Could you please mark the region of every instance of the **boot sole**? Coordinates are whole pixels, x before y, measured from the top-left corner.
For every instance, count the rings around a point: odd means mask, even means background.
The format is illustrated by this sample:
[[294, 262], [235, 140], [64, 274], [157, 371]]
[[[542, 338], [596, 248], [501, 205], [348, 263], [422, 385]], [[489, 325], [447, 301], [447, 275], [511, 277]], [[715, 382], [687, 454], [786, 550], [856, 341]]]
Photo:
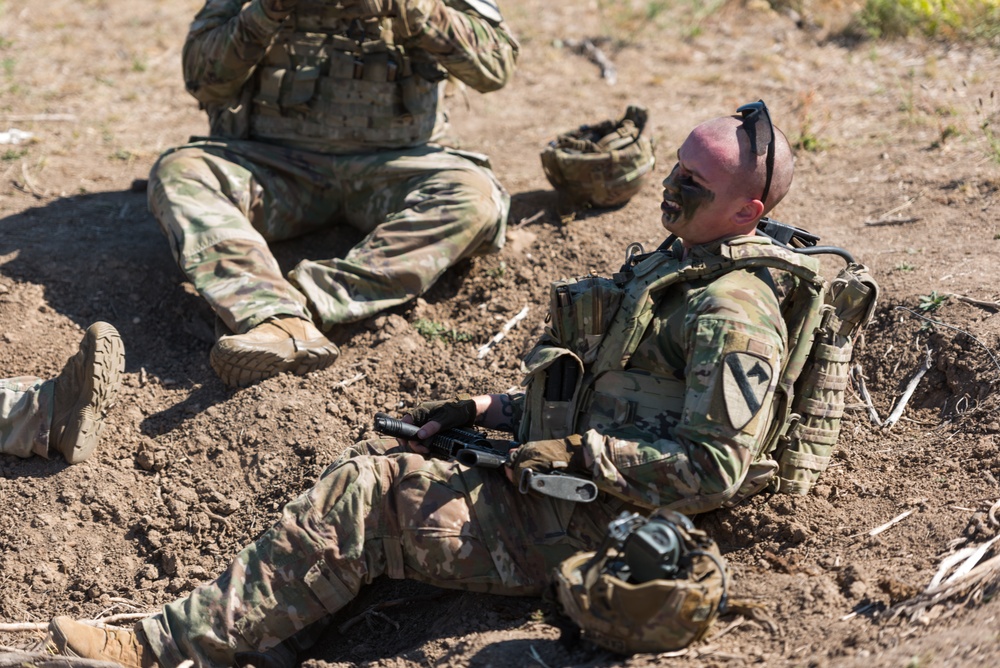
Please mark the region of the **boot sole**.
[[103, 415], [113, 403], [120, 385], [125, 363], [123, 342], [117, 330], [110, 323], [101, 322], [90, 325], [85, 334], [85, 347], [89, 353], [85, 360], [85, 367], [91, 370], [86, 389], [71, 413], [71, 417], [60, 439], [60, 443], [74, 443], [73, 447], [67, 451], [59, 450], [68, 463], [75, 464], [83, 461], [90, 457], [99, 442], [104, 425]]
[[212, 367], [227, 386], [241, 388], [285, 372], [300, 375], [327, 368], [334, 363], [339, 355], [339, 351], [330, 343], [330, 347], [310, 348], [296, 351], [295, 355], [289, 357], [267, 350], [238, 350], [221, 348], [218, 343], [211, 349], [210, 362]]

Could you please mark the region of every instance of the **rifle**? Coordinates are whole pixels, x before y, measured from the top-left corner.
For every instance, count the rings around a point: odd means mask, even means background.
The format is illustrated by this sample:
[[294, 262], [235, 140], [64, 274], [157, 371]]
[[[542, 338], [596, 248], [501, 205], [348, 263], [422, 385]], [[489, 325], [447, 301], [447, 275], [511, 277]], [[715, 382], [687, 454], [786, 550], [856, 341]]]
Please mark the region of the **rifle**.
[[[430, 452], [431, 456], [447, 459], [454, 459], [465, 466], [498, 469], [511, 463], [510, 451], [519, 446], [519, 442], [489, 439], [476, 430], [454, 428], [437, 434], [421, 442]], [[524, 494], [534, 491], [558, 499], [579, 502], [591, 502], [597, 497], [597, 486], [593, 481], [573, 475], [556, 472], [542, 473], [527, 469], [523, 469], [519, 483], [519, 491]], [[383, 413], [376, 413], [374, 417], [374, 430], [387, 436], [416, 441], [420, 426], [407, 423]], [[505, 451], [497, 448], [498, 444], [506, 447]]]

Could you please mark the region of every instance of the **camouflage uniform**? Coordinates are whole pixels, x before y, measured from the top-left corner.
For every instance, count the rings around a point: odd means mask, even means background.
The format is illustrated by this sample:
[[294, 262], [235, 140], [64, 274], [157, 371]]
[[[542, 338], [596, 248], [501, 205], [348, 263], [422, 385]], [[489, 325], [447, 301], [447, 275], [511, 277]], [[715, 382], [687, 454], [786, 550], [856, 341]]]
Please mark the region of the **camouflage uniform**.
[[7, 454], [25, 458], [34, 454], [47, 457], [49, 452], [49, 434], [52, 420], [54, 391], [55, 385], [54, 381], [31, 377], [18, 377], [0, 380], [0, 454]]
[[[168, 151], [151, 170], [149, 206], [167, 236], [177, 263], [230, 329], [241, 334], [273, 316], [288, 315], [317, 320], [323, 329], [364, 318], [410, 299], [429, 288], [448, 267], [476, 253], [498, 251], [503, 242], [510, 197], [492, 174], [485, 156], [443, 147], [448, 122], [441, 101], [446, 76], [484, 92], [501, 88], [511, 76], [519, 48], [490, 2], [447, 0], [422, 33], [396, 42], [390, 17], [359, 17], [326, 0], [302, 0], [284, 20], [270, 19], [258, 0], [208, 0], [190, 28], [183, 55], [186, 86], [210, 115], [211, 137]], [[343, 223], [349, 224], [367, 236], [342, 259], [302, 262], [285, 278], [266, 244]]]
[[[366, 443], [326, 471], [314, 488], [286, 507], [278, 523], [237, 556], [230, 568], [220, 577], [143, 622], [143, 631], [163, 666], [173, 668], [188, 658], [200, 665], [233, 665], [239, 654], [266, 651], [349, 602], [363, 584], [380, 575], [416, 579], [444, 587], [517, 595], [539, 594], [546, 587], [552, 567], [581, 549], [594, 549], [606, 532], [608, 522], [624, 508], [648, 509], [661, 505], [683, 506], [692, 497], [703, 511], [734, 495], [757, 452], [769, 421], [766, 407], [748, 415], [749, 396], [765, 407], [774, 388], [770, 369], [779, 369], [786, 337], [777, 295], [767, 271], [739, 270], [717, 279], [679, 283], [658, 297], [639, 346], [612, 389], [601, 385], [595, 395], [621, 397], [623, 412], [616, 419], [611, 398], [582, 403], [591, 413], [581, 416], [588, 467], [603, 492], [593, 504], [576, 504], [518, 493], [501, 471], [474, 469], [413, 454], [378, 454], [378, 444]], [[736, 369], [764, 387], [732, 397], [730, 378]], [[659, 418], [649, 406], [623, 410], [644, 394], [664, 399]], [[719, 246], [692, 248], [685, 261], [712, 256]], [[520, 424], [533, 424], [532, 405], [528, 401]], [[679, 263], [683, 260], [663, 255], [656, 262]], [[553, 434], [535, 433], [532, 438], [549, 438]]]

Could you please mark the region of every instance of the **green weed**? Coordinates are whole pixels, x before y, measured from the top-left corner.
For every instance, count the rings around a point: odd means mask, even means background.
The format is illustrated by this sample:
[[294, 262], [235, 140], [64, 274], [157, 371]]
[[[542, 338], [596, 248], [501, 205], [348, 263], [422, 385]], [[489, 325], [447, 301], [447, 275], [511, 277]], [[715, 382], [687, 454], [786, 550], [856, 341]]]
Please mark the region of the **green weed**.
[[936, 291], [932, 291], [930, 294], [920, 296], [919, 299], [917, 309], [924, 314], [932, 313], [939, 309], [949, 299], [949, 295], [945, 294], [940, 294]]
[[493, 278], [498, 279], [502, 279], [506, 273], [507, 269], [507, 264], [502, 260], [497, 267], [493, 268], [487, 270], [487, 275]]
[[420, 318], [413, 323], [414, 329], [422, 336], [429, 341], [441, 339], [454, 343], [472, 341], [471, 335], [431, 320]]
[[895, 267], [896, 270], [906, 272], [913, 271], [916, 267], [916, 266], [905, 261], [898, 263]]
[[986, 143], [986, 152], [988, 157], [995, 163], [1000, 164], [1000, 135], [994, 131], [993, 124], [993, 120], [1000, 120], [1000, 110], [997, 109], [996, 96], [995, 91], [991, 91], [989, 98], [989, 109], [987, 109], [982, 98], [979, 98], [975, 110], [976, 115], [981, 119], [979, 126], [983, 133]]
[[855, 15], [852, 30], [876, 39], [885, 38], [905, 37], [914, 34], [922, 34], [931, 37], [982, 39], [990, 39], [1000, 34], [1000, 0], [867, 0], [861, 10]]
[[28, 154], [28, 149], [24, 148], [15, 149], [13, 148], [7, 148], [0, 157], [0, 160], [7, 161], [11, 161], [16, 160]]

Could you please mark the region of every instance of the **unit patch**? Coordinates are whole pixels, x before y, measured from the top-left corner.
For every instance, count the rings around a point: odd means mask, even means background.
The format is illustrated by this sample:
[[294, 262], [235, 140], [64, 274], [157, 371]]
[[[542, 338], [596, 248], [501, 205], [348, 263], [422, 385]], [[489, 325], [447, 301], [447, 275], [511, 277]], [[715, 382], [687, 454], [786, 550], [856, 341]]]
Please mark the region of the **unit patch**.
[[762, 407], [772, 378], [772, 368], [768, 360], [746, 352], [731, 352], [723, 358], [723, 397], [727, 415], [733, 429], [742, 429], [755, 417]]

